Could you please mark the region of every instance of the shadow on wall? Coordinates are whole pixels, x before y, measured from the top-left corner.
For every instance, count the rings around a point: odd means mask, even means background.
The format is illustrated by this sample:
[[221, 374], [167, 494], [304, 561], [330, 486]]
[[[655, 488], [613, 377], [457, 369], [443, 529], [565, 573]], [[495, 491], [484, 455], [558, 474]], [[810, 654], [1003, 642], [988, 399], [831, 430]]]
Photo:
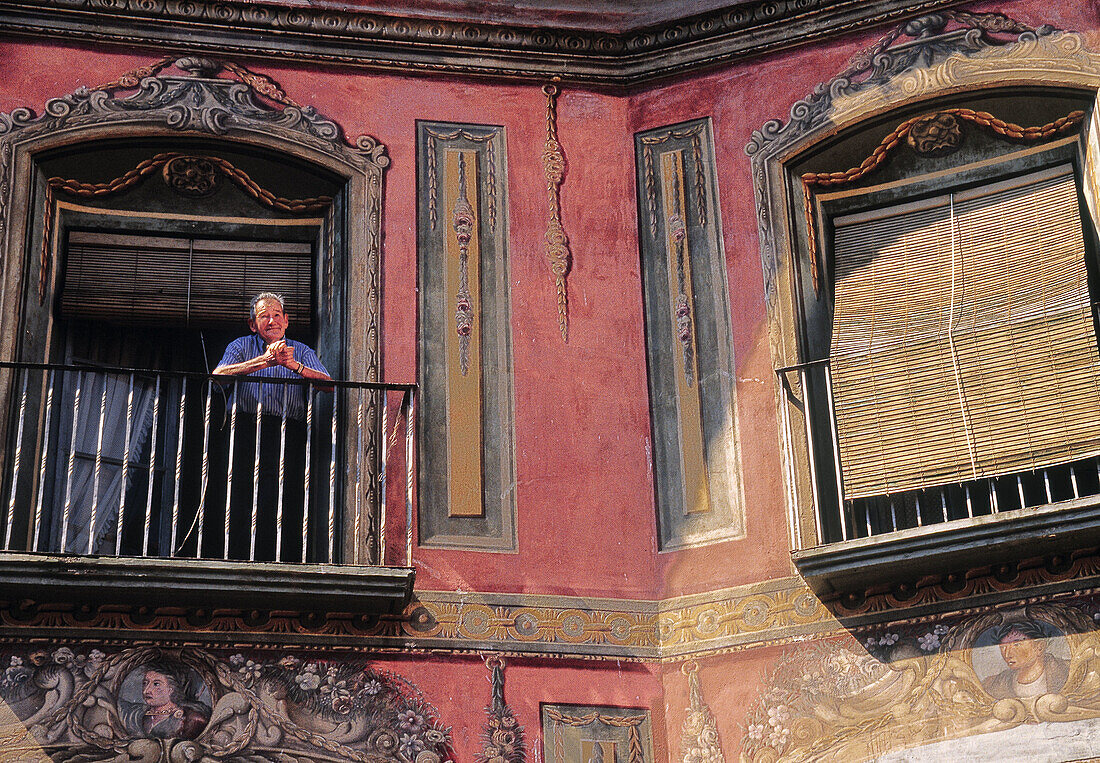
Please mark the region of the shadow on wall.
[[1096, 631], [1100, 605], [1095, 598], [1072, 604], [1037, 604], [959, 619], [934, 621], [809, 643], [784, 652], [747, 717], [742, 747], [747, 761], [835, 759], [908, 760], [946, 754], [955, 759], [1077, 760], [1100, 748], [1100, 634]]

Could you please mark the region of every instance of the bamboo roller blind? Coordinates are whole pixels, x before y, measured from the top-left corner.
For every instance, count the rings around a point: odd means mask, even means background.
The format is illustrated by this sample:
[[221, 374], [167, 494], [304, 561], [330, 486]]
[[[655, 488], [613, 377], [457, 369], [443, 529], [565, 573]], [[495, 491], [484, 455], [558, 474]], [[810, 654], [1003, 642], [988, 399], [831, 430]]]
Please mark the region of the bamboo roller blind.
[[1076, 184], [1070, 167], [1064, 166], [956, 194], [835, 219], [835, 307], [831, 350], [836, 414], [846, 498], [855, 498], [1019, 472], [1100, 454], [1100, 366], [1090, 302]]
[[119, 323], [141, 325], [213, 325], [240, 324], [248, 317], [250, 298], [266, 290], [283, 295], [291, 324], [304, 329], [311, 321], [311, 247], [308, 243], [193, 239], [73, 231], [69, 235], [64, 282], [61, 294], [61, 315], [66, 318], [85, 317]]

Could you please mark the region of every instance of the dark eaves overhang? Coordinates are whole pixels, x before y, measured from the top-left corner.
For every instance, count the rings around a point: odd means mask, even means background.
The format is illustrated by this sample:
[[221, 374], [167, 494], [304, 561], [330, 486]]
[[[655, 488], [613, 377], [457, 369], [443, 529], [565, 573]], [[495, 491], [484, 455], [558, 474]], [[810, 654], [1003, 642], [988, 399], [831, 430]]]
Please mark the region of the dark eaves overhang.
[[183, 0], [0, 0], [0, 32], [15, 35], [156, 48], [181, 53], [335, 64], [369, 69], [543, 81], [555, 76], [574, 84], [611, 88], [624, 88], [837, 36], [872, 25], [894, 22], [960, 4], [963, 0], [753, 0], [731, 3], [727, 8], [623, 33], [399, 17], [358, 10], [340, 11], [259, 2]]

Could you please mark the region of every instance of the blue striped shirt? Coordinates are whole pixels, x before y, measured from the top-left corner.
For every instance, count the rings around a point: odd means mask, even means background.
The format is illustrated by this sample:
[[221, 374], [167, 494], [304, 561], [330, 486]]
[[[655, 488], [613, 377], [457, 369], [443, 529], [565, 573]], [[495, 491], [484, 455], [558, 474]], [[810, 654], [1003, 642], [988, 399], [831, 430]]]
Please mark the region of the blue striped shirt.
[[[304, 421], [306, 414], [306, 396], [307, 385], [281, 385], [240, 382], [235, 385], [239, 399], [237, 399], [238, 413], [255, 414], [261, 401], [263, 414], [282, 416], [284, 412], [284, 395], [286, 403], [286, 418]], [[227, 347], [218, 367], [244, 362], [261, 355], [267, 348], [259, 334], [251, 334], [232, 341]], [[305, 366], [328, 375], [327, 371], [314, 351], [305, 344], [287, 339], [286, 343], [294, 350], [294, 359]], [[274, 366], [247, 374], [247, 378], [263, 377], [289, 379], [302, 379], [297, 373], [280, 365]], [[232, 394], [229, 403], [234, 403]]]

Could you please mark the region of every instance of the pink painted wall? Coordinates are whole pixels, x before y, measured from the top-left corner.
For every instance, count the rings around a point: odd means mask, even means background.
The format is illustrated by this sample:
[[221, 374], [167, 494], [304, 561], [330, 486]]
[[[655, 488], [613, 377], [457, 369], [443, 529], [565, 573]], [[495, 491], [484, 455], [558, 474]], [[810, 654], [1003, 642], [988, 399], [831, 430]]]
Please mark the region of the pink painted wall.
[[[519, 553], [507, 554], [418, 549], [415, 555], [419, 588], [651, 598], [710, 590], [792, 574], [781, 480], [772, 365], [767, 344], [762, 280], [749, 161], [743, 151], [752, 131], [771, 118], [785, 119], [791, 105], [844, 66], [851, 55], [876, 41], [885, 30], [872, 29], [834, 43], [787, 51], [623, 96], [566, 88], [558, 100], [558, 134], [569, 164], [561, 194], [563, 222], [574, 258], [570, 289], [570, 341], [563, 344], [558, 333], [555, 297], [543, 246], [548, 213], [541, 155], [545, 132], [545, 99], [538, 86], [251, 62], [250, 67], [273, 77], [295, 101], [315, 106], [353, 136], [368, 132], [384, 143], [392, 163], [385, 176], [383, 335], [384, 377], [391, 381], [415, 379], [416, 337], [415, 120], [422, 119], [504, 125], [507, 136]], [[730, 291], [748, 538], [674, 553], [656, 554], [632, 142], [633, 132], [704, 116], [713, 118], [722, 223]], [[161, 55], [160, 51], [132, 55], [114, 49], [9, 40], [0, 42], [0, 64], [5, 72], [0, 111], [27, 105], [40, 111], [47, 99], [110, 80]], [[1097, 31], [1096, 2], [1055, 4], [1020, 1], [976, 4], [974, 10], [998, 9], [1024, 21]], [[404, 537], [403, 517], [391, 517], [390, 537]], [[399, 549], [393, 549], [389, 561], [399, 562]]]

